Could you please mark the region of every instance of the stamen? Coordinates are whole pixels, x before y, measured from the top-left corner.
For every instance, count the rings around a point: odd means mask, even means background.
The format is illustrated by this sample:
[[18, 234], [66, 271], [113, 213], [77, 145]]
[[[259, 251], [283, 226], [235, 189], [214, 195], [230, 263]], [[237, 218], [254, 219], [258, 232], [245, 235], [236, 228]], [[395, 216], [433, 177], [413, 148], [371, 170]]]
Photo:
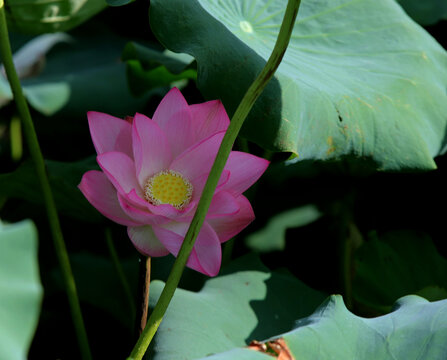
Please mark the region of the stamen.
[[170, 204], [178, 209], [184, 208], [190, 201], [192, 196], [193, 188], [192, 184], [183, 176], [179, 173], [172, 170], [166, 170], [158, 173], [147, 180], [145, 186], [145, 196], [146, 200], [155, 205], [166, 204]]

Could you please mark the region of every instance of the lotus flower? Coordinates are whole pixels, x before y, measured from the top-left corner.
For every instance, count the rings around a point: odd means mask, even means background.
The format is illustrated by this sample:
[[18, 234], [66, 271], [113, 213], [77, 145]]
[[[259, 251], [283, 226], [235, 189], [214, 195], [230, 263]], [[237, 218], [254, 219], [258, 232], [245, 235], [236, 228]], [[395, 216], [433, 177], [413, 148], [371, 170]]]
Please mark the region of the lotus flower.
[[[225, 132], [230, 122], [221, 101], [212, 101], [189, 106], [178, 89], [173, 88], [162, 100], [151, 119], [138, 113], [129, 122], [100, 112], [87, 112], [91, 136], [98, 155], [97, 161], [102, 171], [93, 170], [84, 174], [79, 187], [86, 198], [97, 210], [112, 221], [127, 226], [129, 236], [133, 244], [142, 254], [153, 257], [165, 256], [170, 253], [176, 256], [195, 212], [199, 199]], [[268, 166], [268, 161], [243, 152], [232, 151], [229, 157], [214, 194], [209, 210], [188, 261], [187, 266], [209, 276], [215, 276], [219, 272], [221, 261], [221, 244], [239, 233], [255, 218], [249, 200], [241, 194], [261, 176]]]

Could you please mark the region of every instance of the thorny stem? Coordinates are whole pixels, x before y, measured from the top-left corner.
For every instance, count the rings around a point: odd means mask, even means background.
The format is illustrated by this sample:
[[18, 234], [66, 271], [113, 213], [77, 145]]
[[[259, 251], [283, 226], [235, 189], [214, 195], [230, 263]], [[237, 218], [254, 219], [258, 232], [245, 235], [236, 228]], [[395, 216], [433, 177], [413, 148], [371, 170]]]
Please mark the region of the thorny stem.
[[0, 0], [0, 52], [6, 74], [11, 87], [18, 112], [22, 121], [25, 137], [36, 171], [41, 186], [46, 207], [47, 214], [57, 256], [62, 273], [74, 325], [81, 353], [82, 359], [87, 360], [92, 359], [78, 297], [75, 283], [70, 264], [68, 255], [62, 233], [56, 207], [45, 168], [44, 160], [37, 137], [27, 103], [24, 97], [18, 76], [13, 61], [6, 20], [4, 5], [4, 0]]
[[164, 288], [143, 332], [127, 360], [141, 360], [145, 353], [160, 324], [177, 287], [197, 236], [203, 223], [219, 179], [237, 136], [249, 112], [280, 64], [288, 45], [300, 4], [300, 0], [289, 0], [279, 34], [273, 51], [265, 66], [249, 88], [235, 112], [224, 137], [208, 178], [201, 197], [195, 214]]

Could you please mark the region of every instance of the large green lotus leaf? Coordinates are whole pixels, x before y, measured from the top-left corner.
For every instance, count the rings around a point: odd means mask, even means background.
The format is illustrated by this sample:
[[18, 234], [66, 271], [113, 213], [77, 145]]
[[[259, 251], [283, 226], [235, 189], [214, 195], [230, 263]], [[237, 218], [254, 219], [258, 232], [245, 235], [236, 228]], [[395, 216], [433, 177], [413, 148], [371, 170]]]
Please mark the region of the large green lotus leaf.
[[[350, 359], [373, 360], [403, 359], [408, 360], [419, 359], [442, 360], [446, 358], [447, 354], [446, 342], [447, 338], [447, 300], [431, 303], [420, 297], [411, 295], [400, 299], [396, 304], [393, 312], [384, 316], [369, 319], [356, 316], [347, 310], [340, 296], [331, 296], [312, 316], [300, 320], [296, 323], [297, 328], [290, 332], [277, 337], [284, 339], [284, 346], [296, 360], [327, 360]], [[248, 353], [249, 349], [241, 349], [205, 358], [211, 360], [239, 359], [239, 354], [244, 354], [244, 359], [250, 360], [265, 359], [258, 356], [259, 352]]]
[[67, 31], [79, 25], [87, 20], [91, 17], [105, 8], [108, 4], [103, 0], [49, 0], [45, 1], [33, 0], [6, 0], [6, 14], [8, 25], [13, 29], [25, 33], [34, 34]]
[[397, 0], [400, 4], [411, 17], [416, 21], [421, 24], [426, 25], [430, 25], [435, 23], [447, 16], [447, 1], [443, 0], [426, 0], [422, 1], [418, 0]]
[[[50, 183], [58, 210], [69, 216], [91, 222], [98, 222], [102, 220], [102, 217], [88, 202], [77, 187], [83, 175], [86, 171], [98, 168], [94, 157], [80, 161], [71, 163], [67, 162], [47, 161], [46, 164]], [[43, 197], [34, 167], [31, 161], [26, 161], [14, 171], [10, 173], [0, 174], [0, 196], [15, 198], [19, 198], [30, 202], [43, 205], [44, 201]]]
[[355, 265], [355, 276], [353, 286], [353, 292], [356, 300], [378, 310], [389, 311], [396, 299], [410, 293], [421, 295], [429, 300], [436, 300], [447, 298], [447, 260], [439, 254], [431, 240], [426, 234], [407, 231], [388, 232], [379, 238], [375, 238], [363, 244], [356, 254]]
[[[225, 351], [240, 346], [244, 346], [253, 339], [262, 339], [289, 330], [293, 325], [295, 319], [309, 315], [324, 299], [325, 295], [309, 288], [291, 275], [271, 272], [262, 265], [255, 256], [246, 256], [232, 263], [223, 275], [207, 280], [201, 291], [195, 292], [177, 289], [163, 321], [157, 333], [151, 359], [160, 360], [195, 359], [213, 353]], [[150, 291], [150, 303], [153, 307], [165, 284], [160, 281], [152, 281]]]
[[27, 353], [38, 322], [43, 291], [40, 281], [37, 254], [37, 231], [32, 221], [23, 221], [19, 223], [9, 225], [0, 223], [0, 359], [15, 360], [22, 360], [27, 358]]
[[286, 230], [289, 228], [295, 228], [304, 226], [318, 219], [321, 215], [317, 208], [312, 205], [307, 205], [305, 206], [285, 211], [276, 215], [269, 220], [265, 227], [249, 235], [246, 240], [247, 246], [256, 251], [262, 252], [277, 251], [284, 250], [286, 243]]
[[[435, 40], [409, 18], [397, 3], [387, 0], [303, 0], [289, 47], [275, 76], [255, 105], [243, 129], [242, 135], [268, 149], [292, 152], [300, 159], [336, 159], [348, 155], [353, 160], [368, 158], [379, 170], [429, 169], [436, 168], [433, 158], [443, 150], [447, 118], [447, 53]], [[229, 113], [233, 113], [249, 85], [264, 65], [274, 46], [287, 1], [253, 0], [249, 1], [235, 0], [216, 1], [202, 0], [152, 0], [150, 11], [151, 26], [158, 39], [172, 51], [187, 53], [195, 57], [198, 64], [198, 86], [207, 98], [221, 98]]]

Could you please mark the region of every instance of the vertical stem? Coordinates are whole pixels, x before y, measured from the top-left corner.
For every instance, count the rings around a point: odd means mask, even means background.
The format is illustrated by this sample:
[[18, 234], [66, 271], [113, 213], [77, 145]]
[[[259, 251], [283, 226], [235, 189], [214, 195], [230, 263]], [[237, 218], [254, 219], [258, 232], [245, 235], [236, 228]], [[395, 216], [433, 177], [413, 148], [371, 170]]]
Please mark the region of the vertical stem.
[[68, 298], [73, 321], [83, 360], [89, 360], [92, 358], [85, 329], [75, 283], [63, 237], [55, 204], [46, 171], [43, 156], [38, 141], [28, 106], [24, 97], [18, 76], [14, 66], [7, 28], [4, 6], [4, 0], [0, 0], [0, 50], [1, 56], [7, 77], [10, 84], [19, 114], [23, 124], [24, 133], [29, 150], [34, 163], [37, 174], [42, 190], [44, 198], [51, 231], [54, 242], [55, 250], [58, 258], [64, 281]]
[[249, 112], [280, 64], [288, 45], [300, 4], [300, 0], [289, 0], [287, 6], [284, 17], [276, 43], [272, 53], [266, 64], [247, 91], [235, 112], [223, 139], [205, 186], [196, 211], [164, 288], [143, 332], [133, 350], [128, 360], [140, 360], [144, 355], [162, 320], [164, 315], [177, 287], [187, 261], [194, 245], [195, 240], [203, 223], [219, 179], [237, 136]]
[[130, 287], [122, 267], [113, 242], [112, 235], [110, 228], [106, 228], [105, 233], [106, 241], [109, 252], [117, 274], [120, 281], [129, 304], [129, 309], [133, 319], [136, 315], [136, 310], [135, 306], [134, 301]]

